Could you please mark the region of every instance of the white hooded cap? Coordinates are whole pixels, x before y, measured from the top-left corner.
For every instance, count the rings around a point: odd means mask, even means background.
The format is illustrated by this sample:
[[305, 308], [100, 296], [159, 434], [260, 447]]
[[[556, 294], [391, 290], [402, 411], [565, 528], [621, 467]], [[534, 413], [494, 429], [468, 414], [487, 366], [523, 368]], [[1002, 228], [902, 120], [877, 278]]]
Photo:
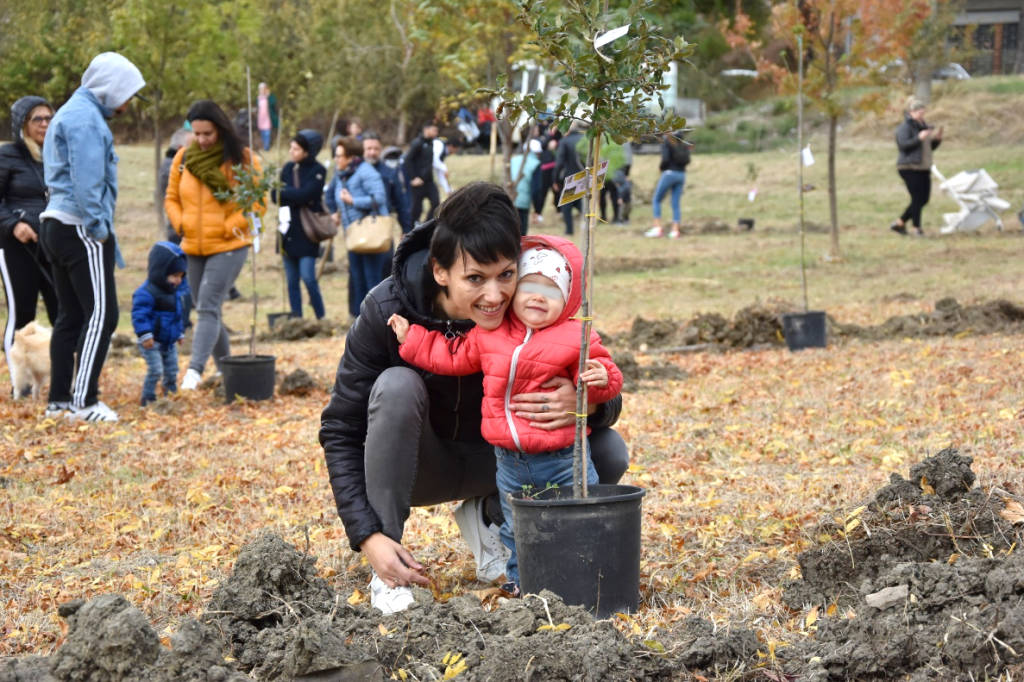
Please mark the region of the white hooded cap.
[[530, 274], [540, 274], [553, 281], [561, 292], [564, 301], [568, 301], [571, 283], [571, 273], [569, 264], [565, 257], [555, 249], [544, 247], [532, 247], [522, 252], [518, 264], [518, 275], [520, 279]]
[[121, 106], [146, 85], [140, 70], [129, 60], [116, 52], [105, 52], [96, 56], [83, 74], [82, 85], [91, 91], [102, 106], [112, 111]]

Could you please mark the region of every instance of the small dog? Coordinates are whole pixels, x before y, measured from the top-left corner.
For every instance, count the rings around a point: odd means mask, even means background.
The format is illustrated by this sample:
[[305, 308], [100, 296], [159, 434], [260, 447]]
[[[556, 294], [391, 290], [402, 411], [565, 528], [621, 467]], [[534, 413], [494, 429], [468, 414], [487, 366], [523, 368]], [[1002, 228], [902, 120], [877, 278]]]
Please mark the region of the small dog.
[[14, 400], [29, 395], [35, 399], [39, 399], [43, 382], [50, 377], [50, 363], [49, 346], [52, 333], [51, 329], [32, 321], [16, 332], [10, 352], [10, 362], [12, 369], [12, 382], [14, 389]]

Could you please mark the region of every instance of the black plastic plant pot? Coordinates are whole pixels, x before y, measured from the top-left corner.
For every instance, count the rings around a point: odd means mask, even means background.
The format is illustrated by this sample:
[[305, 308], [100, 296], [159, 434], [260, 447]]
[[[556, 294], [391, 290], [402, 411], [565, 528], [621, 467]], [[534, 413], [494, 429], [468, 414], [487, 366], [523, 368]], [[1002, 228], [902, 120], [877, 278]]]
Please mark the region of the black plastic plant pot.
[[251, 400], [266, 400], [273, 397], [275, 382], [275, 357], [267, 355], [234, 355], [220, 358], [220, 367], [222, 372], [225, 402], [230, 403], [239, 397]]
[[568, 604], [582, 605], [601, 619], [617, 613], [637, 611], [639, 599], [639, 571], [641, 551], [641, 500], [645, 493], [643, 488], [625, 485], [590, 485], [587, 498], [573, 498], [571, 487], [546, 489], [532, 498], [520, 493], [512, 494], [513, 519], [522, 593], [538, 593], [545, 588], [559, 595]]
[[751, 218], [740, 218], [738, 221], [739, 228], [749, 231], [754, 229], [755, 219]]
[[269, 328], [273, 329], [276, 325], [279, 322], [289, 318], [291, 313], [287, 312], [278, 312], [276, 313], [271, 313], [267, 314], [267, 319]]
[[824, 311], [810, 311], [803, 313], [782, 314], [782, 324], [784, 337], [790, 351], [795, 351], [807, 348], [823, 348], [827, 346], [826, 325], [826, 315]]

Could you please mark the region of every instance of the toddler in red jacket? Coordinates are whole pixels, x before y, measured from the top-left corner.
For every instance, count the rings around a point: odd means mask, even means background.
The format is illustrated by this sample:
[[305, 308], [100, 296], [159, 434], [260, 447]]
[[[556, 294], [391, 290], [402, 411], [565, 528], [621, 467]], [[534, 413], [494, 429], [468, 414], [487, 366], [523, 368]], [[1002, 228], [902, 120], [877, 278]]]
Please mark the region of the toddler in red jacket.
[[[490, 331], [474, 328], [463, 336], [448, 338], [443, 333], [412, 324], [397, 314], [387, 320], [399, 340], [401, 357], [410, 364], [433, 373], [456, 376], [484, 372], [481, 434], [496, 449], [497, 479], [504, 519], [499, 535], [511, 553], [506, 569], [506, 591], [518, 593], [519, 578], [508, 492], [572, 484], [572, 454], [575, 429], [572, 425], [553, 430], [538, 429], [509, 409], [510, 396], [543, 390], [540, 385], [557, 376], [587, 383], [589, 403], [607, 402], [621, 391], [623, 376], [596, 333], [591, 332], [588, 368], [577, 377], [582, 322], [572, 317], [578, 311], [582, 297], [582, 255], [571, 241], [559, 237], [539, 235], [525, 238], [518, 266], [518, 285], [509, 311], [499, 327]], [[598, 476], [588, 457], [587, 483], [597, 484]]]

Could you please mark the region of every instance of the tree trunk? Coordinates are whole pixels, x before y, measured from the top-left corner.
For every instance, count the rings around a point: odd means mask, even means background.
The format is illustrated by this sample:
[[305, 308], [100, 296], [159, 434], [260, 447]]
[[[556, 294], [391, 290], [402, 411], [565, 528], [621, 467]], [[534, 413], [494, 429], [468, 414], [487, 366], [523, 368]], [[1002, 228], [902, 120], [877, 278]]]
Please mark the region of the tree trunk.
[[159, 239], [166, 239], [163, 199], [160, 193], [159, 179], [162, 160], [162, 140], [160, 122], [160, 106], [159, 95], [153, 100], [153, 126], [155, 182], [153, 188], [154, 206], [157, 223]]
[[917, 63], [912, 66], [913, 89], [914, 97], [920, 100], [926, 104], [930, 104], [932, 92], [932, 82], [931, 75], [934, 70], [933, 65], [929, 63]]
[[835, 163], [836, 157], [836, 142], [838, 122], [838, 115], [831, 115], [829, 119], [828, 146], [828, 185], [831, 223], [830, 234], [830, 259], [837, 260], [841, 258], [839, 236]]
[[399, 115], [396, 134], [396, 144], [400, 146], [404, 145], [406, 141], [408, 121], [408, 115], [405, 109], [403, 108], [399, 111]]

